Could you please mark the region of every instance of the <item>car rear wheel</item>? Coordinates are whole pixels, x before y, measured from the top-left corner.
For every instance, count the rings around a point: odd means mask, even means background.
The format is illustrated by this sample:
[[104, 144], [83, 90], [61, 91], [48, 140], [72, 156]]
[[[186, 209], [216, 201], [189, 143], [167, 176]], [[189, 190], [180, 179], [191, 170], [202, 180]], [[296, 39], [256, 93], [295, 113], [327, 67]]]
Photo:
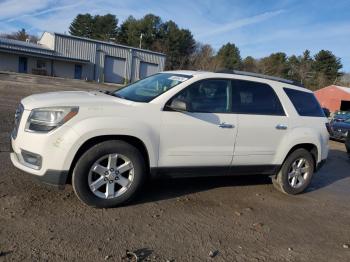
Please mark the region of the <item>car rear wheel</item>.
[[310, 152], [304, 149], [297, 149], [289, 155], [283, 164], [280, 170], [276, 176], [272, 178], [273, 185], [279, 190], [284, 193], [293, 195], [298, 194], [302, 192], [307, 188], [311, 181], [314, 172], [315, 164], [312, 156]]
[[132, 145], [122, 141], [115, 140], [103, 142], [92, 147], [84, 153], [78, 161], [74, 169], [72, 179], [73, 189], [80, 200], [87, 205], [100, 208], [114, 207], [125, 203], [133, 198], [143, 183], [146, 173], [145, 162], [143, 157], [139, 150]]

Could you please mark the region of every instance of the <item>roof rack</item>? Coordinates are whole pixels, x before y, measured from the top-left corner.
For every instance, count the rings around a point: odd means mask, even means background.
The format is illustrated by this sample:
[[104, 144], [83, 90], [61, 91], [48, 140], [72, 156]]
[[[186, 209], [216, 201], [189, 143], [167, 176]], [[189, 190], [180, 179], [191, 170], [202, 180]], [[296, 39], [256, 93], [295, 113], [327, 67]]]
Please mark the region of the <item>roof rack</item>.
[[278, 77], [265, 75], [263, 74], [256, 73], [243, 71], [235, 70], [229, 70], [226, 69], [222, 70], [216, 71], [216, 73], [221, 73], [234, 74], [238, 75], [249, 76], [266, 79], [280, 82], [288, 84], [295, 85], [300, 87], [304, 87], [304, 85], [298, 81], [290, 80]]

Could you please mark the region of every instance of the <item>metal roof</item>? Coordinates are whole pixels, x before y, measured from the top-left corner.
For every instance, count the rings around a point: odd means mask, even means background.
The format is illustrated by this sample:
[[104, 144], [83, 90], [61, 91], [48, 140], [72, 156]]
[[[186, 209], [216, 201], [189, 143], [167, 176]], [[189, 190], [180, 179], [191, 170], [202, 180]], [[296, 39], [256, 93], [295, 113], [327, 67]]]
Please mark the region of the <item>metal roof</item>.
[[340, 89], [350, 94], [350, 88], [348, 87], [339, 86], [335, 85], [335, 87]]
[[63, 56], [53, 50], [38, 44], [25, 42], [23, 41], [15, 40], [11, 39], [3, 38], [0, 37], [0, 50], [3, 51], [11, 53], [15, 53], [25, 55], [45, 57], [46, 58], [60, 60], [75, 62], [87, 63], [91, 61], [88, 60], [78, 59], [72, 58], [65, 56]]
[[51, 55], [54, 53], [54, 50], [48, 49], [48, 48], [38, 44], [30, 43], [22, 41], [10, 39], [2, 38], [0, 38], [0, 48], [5, 48], [5, 49], [22, 51], [27, 52], [31, 52], [40, 54]]
[[16, 46], [17, 45], [30, 48], [39, 49], [50, 50], [52, 50], [42, 45], [30, 42], [21, 41], [13, 39], [11, 39], [0, 37], [0, 43], [3, 44], [12, 45]]
[[164, 54], [159, 52], [143, 49], [138, 48], [124, 45], [115, 43], [92, 39], [84, 37], [73, 36], [71, 35], [59, 33], [55, 33], [55, 32], [51, 34], [53, 34], [58, 36], [82, 40], [97, 43], [118, 47], [135, 50], [145, 52], [159, 55], [163, 56], [167, 56]]

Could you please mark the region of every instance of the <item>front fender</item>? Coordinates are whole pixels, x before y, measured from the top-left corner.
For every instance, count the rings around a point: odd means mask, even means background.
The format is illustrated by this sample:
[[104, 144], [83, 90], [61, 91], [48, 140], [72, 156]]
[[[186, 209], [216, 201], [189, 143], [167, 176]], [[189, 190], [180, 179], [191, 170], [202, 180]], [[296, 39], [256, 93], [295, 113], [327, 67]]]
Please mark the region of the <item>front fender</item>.
[[152, 167], [156, 166], [158, 155], [159, 134], [152, 125], [144, 121], [137, 121], [123, 117], [111, 117], [107, 116], [105, 117], [97, 117], [85, 119], [76, 123], [71, 127], [77, 134], [79, 138], [72, 145], [65, 159], [65, 166], [69, 169], [74, 158], [80, 147], [87, 141], [95, 137], [110, 135], [122, 135], [135, 137], [142, 141], [146, 147], [149, 155], [150, 166]]

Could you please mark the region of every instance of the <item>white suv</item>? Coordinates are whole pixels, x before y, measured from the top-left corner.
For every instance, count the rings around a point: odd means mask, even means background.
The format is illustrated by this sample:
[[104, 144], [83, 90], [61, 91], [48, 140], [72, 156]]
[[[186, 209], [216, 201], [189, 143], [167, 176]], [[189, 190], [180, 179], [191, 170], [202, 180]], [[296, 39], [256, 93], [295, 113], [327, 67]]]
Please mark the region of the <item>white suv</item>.
[[12, 147], [11, 160], [16, 167], [39, 178], [44, 182], [61, 186], [71, 182], [77, 196], [86, 204], [97, 207], [113, 207], [130, 200], [148, 177], [169, 175], [187, 177], [195, 175], [212, 176], [239, 174], [262, 174], [271, 176], [274, 185], [283, 192], [290, 194], [300, 193], [309, 185], [314, 171], [327, 159], [328, 143], [327, 119], [312, 92], [287, 80], [242, 72], [221, 73], [182, 71], [170, 71], [153, 75], [114, 92], [56, 92], [33, 95], [23, 99], [16, 113], [14, 130], [12, 134]]

